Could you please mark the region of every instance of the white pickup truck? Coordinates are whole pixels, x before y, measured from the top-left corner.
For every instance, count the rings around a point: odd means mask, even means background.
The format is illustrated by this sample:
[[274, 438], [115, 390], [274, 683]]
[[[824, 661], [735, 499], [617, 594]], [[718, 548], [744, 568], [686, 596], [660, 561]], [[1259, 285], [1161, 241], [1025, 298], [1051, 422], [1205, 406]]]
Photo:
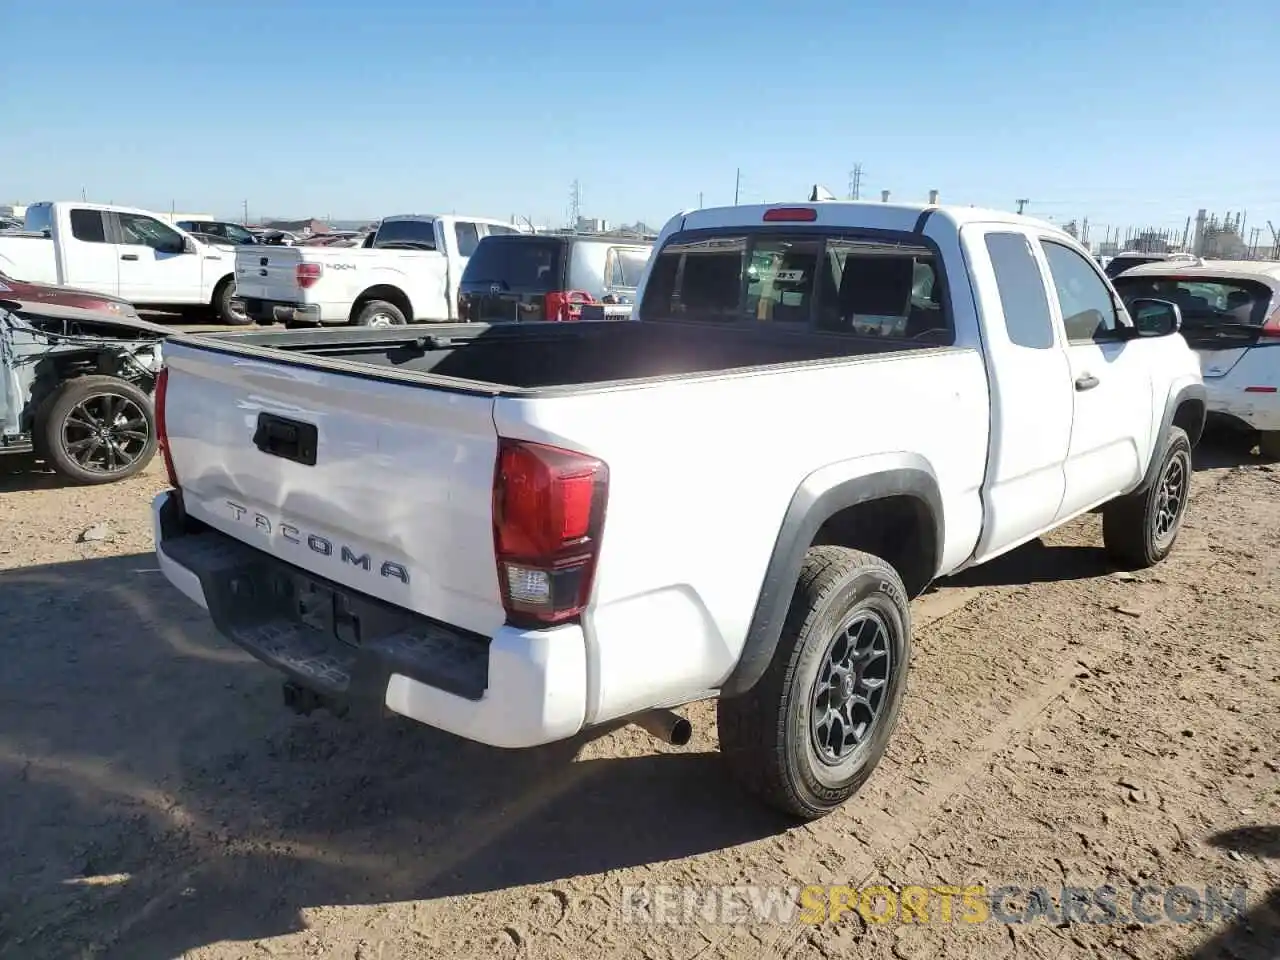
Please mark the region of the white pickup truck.
[[159, 394], [161, 445], [172, 488], [154, 501], [158, 564], [172, 584], [208, 611], [220, 632], [284, 674], [293, 708], [384, 709], [489, 745], [526, 748], [625, 718], [678, 743], [689, 729], [668, 707], [717, 697], [721, 749], [733, 773], [765, 800], [799, 817], [817, 818], [854, 794], [883, 754], [903, 697], [911, 643], [910, 600], [934, 579], [991, 559], [1087, 511], [1102, 510], [1105, 545], [1117, 564], [1149, 566], [1170, 552], [1188, 504], [1192, 449], [1205, 423], [1205, 395], [1196, 358], [1180, 335], [1177, 307], [1157, 300], [1122, 305], [1095, 262], [1068, 234], [1038, 220], [967, 208], [822, 202], [696, 210], [674, 217], [662, 232], [639, 289], [636, 323], [449, 325], [426, 331], [295, 331], [173, 337]]
[[259, 323], [283, 322], [290, 327], [318, 324], [342, 324], [376, 327], [458, 319], [458, 286], [471, 254], [484, 236], [525, 232], [515, 225], [485, 218], [427, 215], [400, 215], [384, 218], [360, 249], [318, 246], [244, 247], [235, 256], [237, 306]]
[[244, 324], [250, 322], [232, 303], [234, 259], [233, 246], [207, 243], [168, 223], [155, 213], [130, 207], [79, 202], [41, 202], [27, 207], [23, 235], [0, 237], [0, 270], [21, 280], [76, 287], [121, 298], [136, 305], [186, 311], [196, 308], [213, 310], [224, 324]]

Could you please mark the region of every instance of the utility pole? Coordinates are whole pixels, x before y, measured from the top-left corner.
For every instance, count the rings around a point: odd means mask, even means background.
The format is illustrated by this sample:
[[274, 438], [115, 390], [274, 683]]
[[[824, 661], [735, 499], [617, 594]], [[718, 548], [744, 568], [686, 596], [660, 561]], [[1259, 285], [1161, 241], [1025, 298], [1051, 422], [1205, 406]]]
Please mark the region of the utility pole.
[[863, 172], [863, 168], [861, 162], [856, 162], [850, 172], [849, 177], [849, 199], [856, 201], [860, 199], [860, 188]]
[[243, 202], [243, 223], [247, 225], [249, 222], [249, 217], [248, 202], [246, 198]]
[[698, 206], [699, 210], [703, 208], [703, 192], [699, 192]]
[[1081, 241], [1087, 248], [1089, 240], [1089, 223], [1087, 215], [1083, 220], [1081, 231]]
[[580, 218], [580, 209], [581, 193], [579, 180], [575, 179], [571, 185], [570, 200], [570, 227], [576, 230], [578, 222]]
[[82, 201], [87, 203], [87, 192], [86, 188], [82, 187]]
[[740, 187], [740, 168], [736, 168], [735, 179], [734, 206], [739, 205]]
[[1025, 198], [1016, 200], [1017, 208], [1017, 213], [1022, 216], [1025, 206], [1031, 201]]

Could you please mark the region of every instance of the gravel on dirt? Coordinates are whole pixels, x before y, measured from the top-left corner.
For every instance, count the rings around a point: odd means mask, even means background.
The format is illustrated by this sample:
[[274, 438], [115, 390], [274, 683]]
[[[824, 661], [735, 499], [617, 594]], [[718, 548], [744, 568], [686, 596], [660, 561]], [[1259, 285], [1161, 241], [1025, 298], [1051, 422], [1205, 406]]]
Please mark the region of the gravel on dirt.
[[[0, 958], [246, 958], [672, 958], [860, 957], [891, 958], [1276, 958], [1280, 948], [1280, 471], [1246, 454], [1209, 450], [1199, 464], [1188, 521], [1170, 559], [1152, 570], [1124, 574], [1106, 565], [1096, 515], [937, 587], [915, 603], [916, 641], [907, 707], [886, 759], [857, 798], [828, 818], [803, 827], [788, 823], [740, 795], [720, 769], [711, 703], [686, 707], [696, 735], [685, 749], [664, 748], [631, 726], [528, 752], [490, 750], [399, 719], [376, 723], [289, 714], [281, 704], [278, 676], [215, 634], [203, 613], [166, 584], [151, 555], [150, 500], [165, 485], [158, 461], [136, 479], [109, 487], [79, 488], [27, 473], [0, 476], [0, 863]], [[749, 898], [813, 884], [886, 887], [872, 906], [817, 923], [759, 921]], [[926, 918], [880, 907], [916, 888], [1017, 887], [1003, 907], [1029, 922], [966, 922], [960, 894], [946, 914], [937, 895]], [[1246, 916], [1176, 923], [1163, 918], [1164, 890], [1174, 885], [1201, 892], [1247, 885]], [[1062, 915], [1063, 887], [1119, 890], [1117, 917]], [[1144, 885], [1161, 922], [1144, 922], [1126, 908]], [[623, 894], [667, 907], [637, 912]], [[1185, 889], [1172, 905], [1187, 918]], [[1042, 886], [1054, 903], [1027, 898]]]

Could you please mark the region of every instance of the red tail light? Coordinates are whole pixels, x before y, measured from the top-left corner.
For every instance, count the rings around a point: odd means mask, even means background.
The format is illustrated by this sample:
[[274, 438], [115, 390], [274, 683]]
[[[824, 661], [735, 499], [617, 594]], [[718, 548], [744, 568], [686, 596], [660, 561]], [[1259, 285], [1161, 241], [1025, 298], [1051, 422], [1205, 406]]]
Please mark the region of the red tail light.
[[570, 451], [526, 441], [500, 438], [493, 486], [493, 519], [495, 550], [501, 594], [508, 617], [513, 623], [556, 624], [578, 616], [589, 602], [607, 499], [608, 467], [600, 460]]
[[322, 272], [322, 265], [318, 263], [303, 262], [296, 265], [296, 281], [298, 286], [302, 289], [306, 289], [312, 286], [320, 279]]
[[580, 319], [582, 304], [591, 304], [595, 302], [591, 294], [583, 291], [560, 291], [546, 294], [545, 315], [547, 320], [560, 321], [575, 321]]
[[807, 207], [780, 207], [766, 210], [763, 216], [763, 222], [814, 222], [817, 218], [817, 210]]
[[170, 485], [175, 489], [180, 487], [169, 446], [166, 415], [167, 387], [169, 375], [169, 367], [162, 368], [157, 378], [154, 397], [154, 414], [157, 436], [157, 444], [163, 460]]
[[1272, 337], [1276, 337], [1280, 336], [1280, 308], [1277, 308], [1264, 322], [1261, 332], [1263, 336]]

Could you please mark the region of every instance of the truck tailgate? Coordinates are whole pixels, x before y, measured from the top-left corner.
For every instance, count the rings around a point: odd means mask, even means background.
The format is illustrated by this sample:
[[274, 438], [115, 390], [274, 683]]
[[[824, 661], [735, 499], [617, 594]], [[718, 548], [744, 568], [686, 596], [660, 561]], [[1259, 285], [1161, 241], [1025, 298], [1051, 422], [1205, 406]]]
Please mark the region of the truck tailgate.
[[298, 247], [260, 245], [237, 247], [235, 261], [236, 290], [238, 297], [271, 301], [294, 302], [300, 300], [300, 290], [297, 280], [297, 266], [303, 259], [302, 251]]
[[497, 443], [491, 398], [251, 359], [177, 342], [165, 345], [169, 372], [165, 427], [187, 514], [234, 538], [323, 578], [449, 624], [490, 636], [504, 621], [494, 560], [491, 497]]

